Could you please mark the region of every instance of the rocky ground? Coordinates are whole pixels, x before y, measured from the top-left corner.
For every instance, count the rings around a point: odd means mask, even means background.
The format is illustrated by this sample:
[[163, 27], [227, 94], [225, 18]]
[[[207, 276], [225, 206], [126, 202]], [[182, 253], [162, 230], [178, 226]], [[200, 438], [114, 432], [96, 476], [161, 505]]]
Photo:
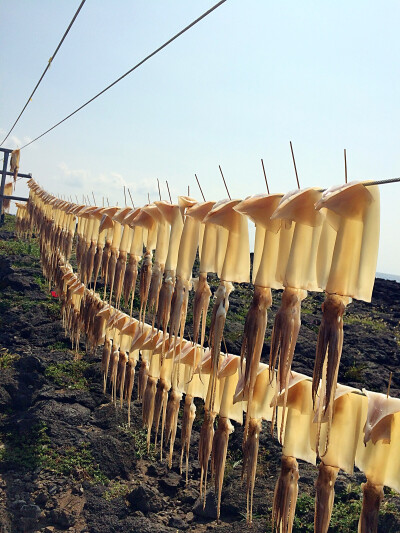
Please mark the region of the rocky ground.
[[[245, 489], [240, 482], [242, 429], [237, 426], [230, 440], [223, 494], [221, 524], [216, 523], [213, 490], [208, 494], [205, 511], [199, 499], [199, 466], [196, 456], [203, 411], [199, 402], [192, 438], [191, 457], [188, 485], [180, 474], [177, 456], [170, 471], [159, 459], [153, 447], [147, 455], [145, 434], [141, 427], [141, 406], [135, 401], [132, 408], [132, 426], [128, 429], [126, 407], [116, 409], [101, 391], [100, 354], [87, 358], [82, 344], [82, 359], [76, 362], [63, 329], [57, 299], [53, 297], [41, 274], [37, 243], [18, 242], [13, 235], [13, 218], [8, 216], [6, 226], [0, 233], [0, 522], [2, 533], [70, 531], [80, 533], [208, 531], [237, 532], [247, 529], [245, 518]], [[400, 327], [400, 283], [376, 279], [372, 305], [356, 301], [349, 307], [345, 320], [345, 340], [340, 375], [340, 382], [384, 392], [387, 388], [390, 371], [394, 372], [391, 388], [391, 395], [400, 396]], [[280, 464], [280, 447], [266, 423], [260, 441], [260, 452], [254, 501], [254, 532], [271, 532], [271, 507], [274, 487]], [[336, 497], [330, 532], [355, 532], [361, 505], [360, 483], [364, 481], [363, 473], [351, 475], [339, 474], [336, 486]], [[322, 295], [309, 295], [302, 305], [302, 327], [297, 345], [294, 368], [311, 375], [317, 334], [321, 316]], [[318, 469], [300, 461], [299, 497], [296, 512], [294, 532], [313, 532], [314, 484]], [[239, 353], [244, 320], [251, 298], [251, 287], [243, 285], [232, 293], [225, 338], [229, 351]], [[378, 531], [388, 533], [400, 532], [400, 497], [390, 490], [385, 490]], [[273, 316], [279, 304], [280, 295], [276, 294], [270, 315], [264, 358], [266, 357]]]

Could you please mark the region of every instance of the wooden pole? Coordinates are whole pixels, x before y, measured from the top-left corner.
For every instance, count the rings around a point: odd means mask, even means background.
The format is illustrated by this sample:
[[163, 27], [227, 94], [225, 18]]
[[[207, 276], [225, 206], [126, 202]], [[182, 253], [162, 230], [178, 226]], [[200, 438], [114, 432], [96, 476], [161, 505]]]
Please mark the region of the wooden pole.
[[160, 185], [158, 177], [157, 180], [159, 194], [159, 198], [161, 202], [162, 199], [161, 196]]
[[261, 158], [262, 167], [264, 176], [267, 189], [267, 193], [270, 194], [267, 178], [264, 165], [263, 159]]
[[299, 190], [300, 188], [300, 187], [298, 175], [296, 165], [294, 154], [293, 147], [292, 148], [292, 143], [290, 140], [290, 145], [292, 156], [295, 172], [298, 188]]
[[132, 204], [133, 208], [134, 206], [134, 204], [131, 193], [129, 187], [128, 189], [128, 193], [130, 197]]
[[346, 185], [348, 183], [347, 172], [347, 162], [346, 153], [346, 149], [344, 149], [344, 156], [345, 172], [345, 181]]
[[225, 186], [229, 199], [230, 201], [231, 199], [231, 197], [228, 189], [227, 186], [222, 170], [220, 165], [219, 164], [219, 169]]
[[206, 201], [199, 181], [197, 176], [195, 173], [195, 177], [200, 190], [202, 196], [204, 201]]
[[166, 183], [167, 187], [170, 200], [171, 205], [172, 204], [172, 200], [170, 191], [168, 182], [166, 179]]

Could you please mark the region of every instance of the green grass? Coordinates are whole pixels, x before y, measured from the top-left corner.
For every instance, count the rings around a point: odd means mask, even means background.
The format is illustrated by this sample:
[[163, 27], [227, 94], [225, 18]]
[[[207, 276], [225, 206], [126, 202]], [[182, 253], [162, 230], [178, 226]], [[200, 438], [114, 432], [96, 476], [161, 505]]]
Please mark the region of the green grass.
[[76, 361], [67, 361], [60, 363], [50, 364], [45, 371], [45, 376], [53, 381], [59, 387], [77, 390], [87, 390], [89, 387], [89, 382], [83, 374], [90, 365], [87, 361], [78, 360]]
[[48, 434], [46, 424], [38, 423], [25, 433], [11, 432], [2, 436], [0, 448], [0, 463], [4, 463], [14, 470], [31, 471], [39, 467], [43, 468], [58, 475], [70, 476], [80, 480], [87, 480], [93, 483], [107, 484], [109, 481], [94, 460], [88, 443], [83, 443], [77, 447], [73, 446], [56, 448], [51, 444], [51, 440]]
[[50, 440], [46, 432], [47, 428], [44, 424], [40, 423], [32, 427], [30, 431], [23, 434], [15, 433], [10, 432], [2, 436], [2, 440], [3, 444], [0, 450], [0, 463], [2, 462], [11, 464], [13, 469], [32, 470], [43, 464], [47, 457]]
[[352, 314], [344, 316], [344, 325], [358, 325], [370, 330], [375, 330], [373, 331], [379, 332], [383, 331], [387, 329], [387, 324], [381, 319], [373, 319], [365, 317], [362, 317], [358, 315], [350, 315]]
[[153, 442], [150, 443], [149, 453], [147, 450], [147, 430], [142, 428], [138, 429], [135, 429], [126, 425], [123, 425], [118, 428], [132, 437], [134, 446], [133, 453], [137, 459], [146, 459], [153, 462], [157, 460], [157, 455], [155, 447]]
[[130, 489], [129, 485], [120, 481], [116, 480], [112, 480], [108, 486], [108, 489], [104, 492], [103, 497], [108, 501], [110, 501], [114, 499], [122, 496], [125, 497], [128, 493]]
[[18, 354], [14, 354], [10, 352], [7, 348], [2, 347], [1, 349], [0, 347], [0, 369], [6, 369], [12, 367], [15, 361], [20, 357]]

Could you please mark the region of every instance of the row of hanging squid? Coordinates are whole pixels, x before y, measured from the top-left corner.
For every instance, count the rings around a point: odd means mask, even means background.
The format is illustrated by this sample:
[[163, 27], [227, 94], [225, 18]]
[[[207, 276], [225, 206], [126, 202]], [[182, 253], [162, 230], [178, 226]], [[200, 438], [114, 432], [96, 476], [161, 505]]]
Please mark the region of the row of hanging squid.
[[[351, 474], [355, 465], [367, 475], [358, 532], [377, 532], [378, 515], [384, 484], [400, 492], [400, 455], [396, 437], [400, 432], [400, 399], [336, 384], [343, 343], [343, 315], [352, 298], [370, 302], [374, 283], [379, 239], [379, 189], [362, 183], [352, 183], [322, 191], [315, 187], [284, 194], [261, 194], [241, 200], [198, 202], [191, 197], [181, 196], [177, 204], [160, 201], [140, 208], [83, 206], [64, 201], [45, 192], [34, 180], [29, 180], [30, 194], [27, 206], [17, 208], [17, 231], [22, 236], [37, 230], [44, 274], [60, 295], [64, 325], [76, 347], [83, 332], [90, 354], [103, 344], [102, 367], [105, 389], [110, 384], [112, 402], [128, 402], [128, 422], [136, 366], [139, 362], [138, 388], [148, 445], [153, 437], [163, 455], [163, 444], [168, 447], [168, 463], [171, 467], [181, 401], [185, 394], [181, 433], [181, 471], [185, 455], [187, 478], [190, 440], [196, 409], [193, 398], [204, 399], [204, 420], [201, 428], [198, 454], [201, 468], [200, 491], [205, 501], [209, 462], [218, 500], [218, 518], [229, 435], [235, 430], [232, 422], [244, 424], [242, 476], [247, 480], [247, 521], [252, 522], [252, 503], [262, 419], [270, 421], [283, 447], [281, 472], [275, 488], [272, 519], [276, 531], [292, 532], [298, 489], [298, 458], [313, 464], [320, 458], [316, 488], [315, 533], [327, 533], [334, 499], [334, 483], [340, 469]], [[301, 319], [301, 303], [310, 291], [325, 291], [323, 316], [318, 336], [313, 379], [291, 370]], [[246, 319], [240, 356], [220, 351], [233, 283], [250, 282], [250, 262], [248, 220], [256, 225], [252, 278], [254, 294]], [[276, 315], [272, 333], [269, 365], [260, 361], [267, 321], [267, 311], [272, 302], [271, 289], [283, 289], [281, 306]], [[215, 294], [206, 348], [206, 318], [212, 294], [206, 276], [215, 272], [221, 280]], [[190, 291], [195, 290], [193, 301], [193, 339], [183, 339]], [[132, 318], [137, 277], [139, 281], [139, 319]], [[200, 260], [200, 277], [192, 280], [192, 270], [197, 253]], [[70, 262], [75, 236], [77, 272], [73, 271]], [[99, 277], [105, 285], [101, 295], [96, 290]], [[129, 315], [120, 309], [122, 298]]]

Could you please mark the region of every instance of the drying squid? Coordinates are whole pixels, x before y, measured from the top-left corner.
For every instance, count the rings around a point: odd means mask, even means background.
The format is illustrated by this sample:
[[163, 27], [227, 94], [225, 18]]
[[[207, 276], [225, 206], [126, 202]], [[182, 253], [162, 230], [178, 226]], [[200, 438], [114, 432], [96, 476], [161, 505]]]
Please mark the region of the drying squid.
[[[215, 419], [220, 407], [221, 397], [223, 391], [220, 380], [218, 378], [218, 371], [224, 357], [220, 353], [216, 365], [213, 359], [211, 349], [208, 348], [204, 353], [202, 358], [195, 372], [200, 374], [209, 376], [209, 380], [204, 408], [204, 418], [200, 433], [198, 453], [198, 457], [201, 469], [200, 486], [200, 498], [204, 494], [203, 506], [205, 506], [206, 491], [208, 472], [208, 463], [211, 455], [214, 433], [214, 425]], [[214, 369], [217, 366], [215, 378], [212, 382]]]
[[[311, 395], [311, 384], [307, 376], [290, 371], [289, 375], [288, 390], [281, 391], [278, 397], [278, 423], [282, 428], [283, 410], [287, 411], [285, 418], [286, 422], [282, 432], [278, 432], [279, 440], [283, 444], [281, 472], [275, 487], [272, 518], [276, 531], [292, 532], [293, 523], [297, 498], [299, 473], [297, 459], [302, 459], [312, 464], [316, 463], [316, 454], [312, 447], [312, 441], [311, 437], [314, 413]], [[275, 398], [271, 404], [275, 405]]]
[[[291, 367], [300, 326], [301, 302], [307, 295], [307, 290], [320, 291], [319, 273], [322, 268], [318, 262], [318, 253], [320, 240], [325, 218], [323, 214], [315, 210], [314, 205], [321, 197], [320, 191], [316, 188], [309, 188], [304, 190], [291, 192], [283, 197], [271, 219], [281, 219], [283, 224], [290, 225], [293, 229], [290, 249], [282, 281], [285, 288], [282, 297], [281, 306], [276, 316], [271, 339], [270, 362], [270, 368], [275, 368], [279, 357], [277, 377], [277, 394], [284, 390], [282, 417], [280, 428], [281, 439], [285, 421], [285, 406]], [[327, 255], [324, 261], [330, 261]]]
[[153, 315], [152, 324], [154, 326], [156, 315], [158, 309], [159, 295], [162, 283], [168, 251], [170, 234], [170, 224], [163, 214], [162, 210], [158, 209], [158, 205], [164, 202], [154, 202], [157, 207], [155, 210], [153, 205], [151, 206], [153, 217], [158, 221], [157, 231], [156, 248], [149, 290], [148, 303], [149, 312]]
[[110, 290], [110, 302], [112, 295], [112, 288], [114, 289], [116, 308], [120, 308], [120, 301], [122, 293], [123, 283], [126, 269], [127, 255], [128, 250], [130, 249], [133, 236], [133, 230], [128, 223], [132, 215], [136, 211], [129, 208], [125, 208], [120, 210], [114, 217], [114, 221], [122, 224], [122, 234], [119, 247], [115, 269], [114, 284]]
[[138, 270], [138, 265], [143, 253], [143, 227], [134, 225], [134, 219], [140, 210], [135, 210], [129, 217], [128, 223], [133, 228], [133, 234], [129, 254], [129, 259], [126, 268], [123, 283], [123, 291], [124, 301], [127, 306], [129, 304], [129, 300], [131, 297], [130, 312], [130, 316], [132, 316], [135, 289]]
[[218, 425], [213, 437], [211, 456], [211, 473], [214, 478], [215, 490], [217, 497], [217, 519], [219, 522], [221, 498], [229, 436], [235, 430], [230, 420], [234, 420], [238, 423], [243, 424], [243, 406], [241, 402], [234, 404], [233, 401], [234, 394], [239, 378], [239, 373], [240, 357], [235, 355], [227, 354], [219, 367], [218, 378], [221, 384], [222, 392], [219, 414]]
[[20, 160], [20, 149], [16, 149], [11, 152], [10, 165], [10, 170], [13, 174], [14, 186], [18, 175]]
[[[174, 292], [176, 267], [178, 259], [179, 246], [184, 224], [182, 211], [179, 205], [175, 204], [170, 204], [166, 202], [157, 202], [157, 206], [160, 211], [171, 227], [168, 248], [168, 252], [165, 264], [165, 268], [163, 282], [160, 290], [156, 318], [157, 327], [163, 331], [165, 340], [170, 317], [172, 296]], [[161, 364], [163, 364], [164, 358], [164, 351], [165, 347], [163, 345], [161, 356]]]
[[204, 222], [211, 222], [228, 230], [228, 238], [225, 255], [220, 276], [220, 284], [216, 292], [212, 313], [209, 338], [211, 351], [212, 367], [210, 382], [210, 404], [211, 412], [214, 408], [214, 402], [215, 388], [223, 331], [225, 324], [226, 316], [229, 306], [229, 295], [233, 288], [233, 282], [248, 282], [250, 274], [250, 260], [247, 218], [233, 209], [239, 202], [239, 200], [224, 200], [214, 205], [205, 218]]
[[377, 533], [378, 518], [380, 504], [384, 496], [383, 487], [385, 485], [399, 492], [400, 488], [400, 456], [398, 452], [398, 444], [400, 436], [400, 400], [383, 394], [362, 390], [366, 396], [362, 398], [363, 402], [363, 419], [365, 424], [358, 443], [355, 465], [364, 472], [367, 478], [367, 482], [363, 484], [363, 503], [358, 528], [358, 533]]
[[261, 424], [262, 420], [272, 421], [274, 414], [274, 408], [270, 406], [275, 394], [276, 383], [275, 372], [271, 382], [269, 366], [260, 362], [254, 386], [251, 406], [246, 406], [245, 373], [241, 371], [234, 395], [233, 399], [234, 403], [243, 402], [243, 406], [246, 413], [246, 417], [249, 421], [248, 426], [248, 432], [243, 444], [243, 455], [242, 478], [246, 476], [246, 493], [247, 507], [246, 518], [248, 523], [252, 522], [253, 495], [254, 491], [257, 465], [259, 436], [261, 431]]
[[326, 297], [323, 307], [323, 316], [318, 336], [313, 378], [312, 394], [314, 403], [321, 378], [321, 399], [318, 414], [318, 427], [320, 427], [323, 413], [328, 415], [328, 435], [325, 443], [329, 444], [329, 429], [332, 422], [332, 410], [343, 343], [343, 315], [352, 298], [370, 301], [375, 277], [379, 238], [379, 187], [366, 187], [360, 183], [352, 183], [339, 187], [335, 187], [327, 190], [316, 204], [316, 210], [327, 209], [327, 222], [338, 232], [334, 244], [330, 269], [325, 269], [326, 285]]
[[159, 213], [157, 207], [153, 205], [147, 205], [139, 211], [133, 222], [137, 226], [142, 226], [146, 230], [144, 239], [145, 251], [142, 262], [139, 275], [140, 283], [139, 293], [140, 295], [140, 304], [139, 321], [144, 323], [145, 319], [146, 309], [152, 274], [152, 259], [153, 251], [156, 247]]
[[[336, 391], [333, 409], [333, 421], [330, 430], [329, 445], [326, 446], [328, 423], [323, 418], [316, 449], [326, 450], [321, 459], [318, 478], [316, 484], [316, 494], [314, 528], [315, 533], [327, 533], [331, 516], [335, 494], [334, 485], [339, 469], [343, 469], [347, 473], [352, 474], [359, 437], [362, 427], [361, 421], [363, 417], [362, 400], [361, 392], [351, 387], [338, 384]], [[318, 415], [316, 415], [313, 422], [317, 422]], [[316, 432], [317, 428], [313, 427], [312, 432]]]

